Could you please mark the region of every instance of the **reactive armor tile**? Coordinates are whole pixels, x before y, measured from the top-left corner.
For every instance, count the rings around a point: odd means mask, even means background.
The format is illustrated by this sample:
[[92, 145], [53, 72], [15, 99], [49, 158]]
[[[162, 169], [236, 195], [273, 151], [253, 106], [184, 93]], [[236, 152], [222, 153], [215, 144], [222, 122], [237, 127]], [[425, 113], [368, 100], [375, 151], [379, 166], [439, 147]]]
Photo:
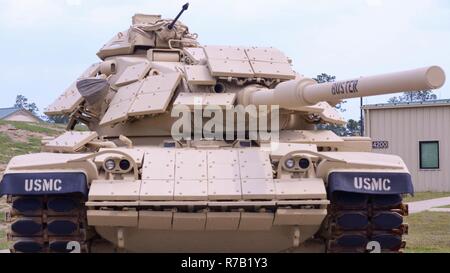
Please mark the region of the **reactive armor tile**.
[[208, 200], [208, 184], [207, 180], [176, 180], [175, 185], [175, 201], [203, 201]]
[[129, 67], [125, 70], [115, 84], [117, 86], [122, 86], [143, 79], [149, 71], [150, 70], [150, 66], [149, 62], [143, 62]]
[[230, 180], [235, 179], [240, 179], [240, 175], [239, 160], [238, 156], [237, 151], [233, 150], [219, 150], [215, 151], [208, 151], [208, 179], [213, 180], [221, 179], [226, 179]]
[[70, 152], [76, 152], [82, 148], [91, 141], [97, 138], [98, 134], [95, 132], [79, 132], [71, 131], [67, 132], [53, 140], [49, 142], [45, 145], [45, 149], [50, 150], [54, 149], [55, 150]]
[[227, 46], [204, 46], [204, 51], [209, 60], [210, 59], [234, 60], [238, 60], [247, 61], [248, 59], [246, 52], [245, 53], [246, 48], [241, 47]]
[[254, 73], [252, 68], [248, 60], [241, 60], [219, 59], [208, 59], [209, 67], [211, 71], [211, 75], [215, 77], [238, 77], [249, 78], [254, 77]]
[[195, 150], [184, 150], [176, 153], [176, 180], [207, 180], [207, 155], [205, 151]]
[[142, 176], [144, 180], [175, 180], [175, 151], [170, 149], [148, 149], [145, 154]]
[[145, 201], [174, 201], [175, 180], [143, 180], [141, 188], [140, 196], [140, 200]]
[[205, 52], [203, 48], [184, 48], [183, 50], [186, 55], [193, 61], [198, 64], [201, 63], [206, 62], [206, 56]]
[[273, 179], [247, 179], [242, 181], [242, 188], [243, 198], [246, 200], [273, 200], [276, 198], [275, 189], [275, 185]]
[[250, 48], [246, 48], [245, 51], [250, 61], [272, 62], [275, 63], [289, 63], [288, 59], [284, 53], [277, 49], [272, 47], [252, 47]]
[[138, 82], [128, 85], [122, 87], [118, 89], [118, 90], [110, 104], [115, 105], [131, 99], [133, 101], [140, 90], [140, 88], [142, 85], [142, 81], [138, 81]]
[[107, 125], [111, 125], [127, 120], [128, 116], [128, 111], [132, 105], [133, 103], [133, 99], [131, 98], [126, 100], [125, 100], [117, 104], [111, 104], [108, 109], [100, 123], [100, 125], [104, 126]]
[[244, 179], [272, 179], [273, 177], [271, 163], [268, 153], [257, 149], [244, 149], [239, 152], [239, 158], [241, 178]]
[[193, 65], [189, 66], [185, 66], [185, 69], [187, 80], [189, 84], [198, 85], [215, 85], [217, 81], [216, 80], [216, 79], [212, 77], [210, 71], [207, 66], [201, 65]]
[[292, 69], [291, 65], [288, 63], [260, 62], [262, 61], [252, 61], [251, 66], [254, 72], [256, 77], [261, 78], [271, 78], [287, 80], [291, 80], [296, 78], [295, 72]]
[[223, 179], [219, 180], [209, 180], [208, 188], [208, 192], [209, 200], [219, 201], [223, 200], [230, 201], [237, 201], [242, 200], [242, 188], [240, 179]]

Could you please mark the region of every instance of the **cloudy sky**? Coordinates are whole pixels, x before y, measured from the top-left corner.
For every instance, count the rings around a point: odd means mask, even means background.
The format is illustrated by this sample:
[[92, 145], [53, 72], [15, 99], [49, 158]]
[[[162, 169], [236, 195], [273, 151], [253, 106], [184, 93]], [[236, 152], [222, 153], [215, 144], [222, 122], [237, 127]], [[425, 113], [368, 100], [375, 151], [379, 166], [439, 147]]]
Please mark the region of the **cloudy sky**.
[[[227, 44], [247, 46], [273, 46], [280, 49], [293, 59], [296, 71], [311, 77], [323, 72], [336, 75], [340, 80], [437, 64], [443, 67], [450, 76], [450, 0], [245, 0], [190, 0], [191, 7], [181, 20], [194, 32], [198, 33], [202, 44]], [[1, 65], [0, 70], [0, 107], [12, 107], [16, 95], [20, 93], [37, 103], [41, 110], [48, 105], [86, 68], [97, 60], [95, 53], [107, 41], [119, 31], [127, 29], [134, 13], [162, 14], [166, 18], [174, 17], [186, 0], [135, 0], [131, 1], [107, 0], [0, 0]], [[359, 114], [359, 100], [350, 100], [347, 104], [345, 118], [357, 118]], [[446, 84], [437, 94], [439, 99], [450, 98], [450, 84]], [[367, 104], [384, 102], [391, 96], [382, 96], [364, 99]]]

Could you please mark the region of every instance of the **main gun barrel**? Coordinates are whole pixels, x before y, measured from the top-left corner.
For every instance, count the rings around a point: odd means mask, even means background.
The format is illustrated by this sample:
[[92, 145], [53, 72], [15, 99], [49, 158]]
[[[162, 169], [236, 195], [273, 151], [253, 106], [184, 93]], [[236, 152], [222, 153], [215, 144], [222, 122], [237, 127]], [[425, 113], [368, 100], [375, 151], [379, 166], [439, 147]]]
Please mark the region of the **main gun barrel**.
[[401, 92], [418, 91], [436, 89], [442, 87], [445, 82], [445, 72], [438, 66], [431, 66], [413, 70], [359, 78], [345, 81], [332, 82], [319, 84], [312, 79], [299, 77], [298, 79], [281, 83], [274, 89], [265, 89], [254, 90], [241, 97], [245, 104], [264, 105], [278, 105], [282, 108], [289, 109], [293, 109], [305, 106], [314, 105], [322, 101], [335, 102], [346, 99], [371, 96]]

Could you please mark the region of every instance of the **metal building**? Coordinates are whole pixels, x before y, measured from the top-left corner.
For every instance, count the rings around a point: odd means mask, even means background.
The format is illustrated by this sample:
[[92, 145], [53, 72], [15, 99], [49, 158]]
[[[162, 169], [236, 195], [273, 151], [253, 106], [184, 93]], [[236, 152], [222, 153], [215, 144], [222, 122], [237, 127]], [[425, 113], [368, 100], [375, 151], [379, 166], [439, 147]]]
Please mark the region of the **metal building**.
[[428, 101], [430, 102], [414, 103], [382, 104], [363, 106], [365, 117], [365, 135], [371, 137], [373, 141], [373, 151], [380, 153], [395, 154], [401, 156], [407, 165], [412, 175], [416, 192], [427, 191], [450, 192], [450, 100]]

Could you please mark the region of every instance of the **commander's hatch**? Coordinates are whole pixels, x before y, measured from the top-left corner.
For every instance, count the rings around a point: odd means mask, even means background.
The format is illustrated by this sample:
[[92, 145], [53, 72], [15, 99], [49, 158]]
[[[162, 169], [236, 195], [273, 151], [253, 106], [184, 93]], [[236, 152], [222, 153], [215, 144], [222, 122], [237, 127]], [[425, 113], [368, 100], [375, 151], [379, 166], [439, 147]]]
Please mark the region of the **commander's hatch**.
[[[147, 67], [144, 65], [130, 70], [127, 77], [118, 81], [122, 84], [110, 104], [109, 107], [100, 123], [101, 126], [110, 126], [126, 121], [128, 118], [155, 114], [165, 113], [174, 94], [180, 83], [182, 77], [179, 72], [167, 73], [159, 75], [150, 75], [143, 79], [138, 79], [147, 71]], [[135, 81], [130, 84], [124, 85], [131, 81]], [[135, 73], [132, 73], [133, 69]]]

